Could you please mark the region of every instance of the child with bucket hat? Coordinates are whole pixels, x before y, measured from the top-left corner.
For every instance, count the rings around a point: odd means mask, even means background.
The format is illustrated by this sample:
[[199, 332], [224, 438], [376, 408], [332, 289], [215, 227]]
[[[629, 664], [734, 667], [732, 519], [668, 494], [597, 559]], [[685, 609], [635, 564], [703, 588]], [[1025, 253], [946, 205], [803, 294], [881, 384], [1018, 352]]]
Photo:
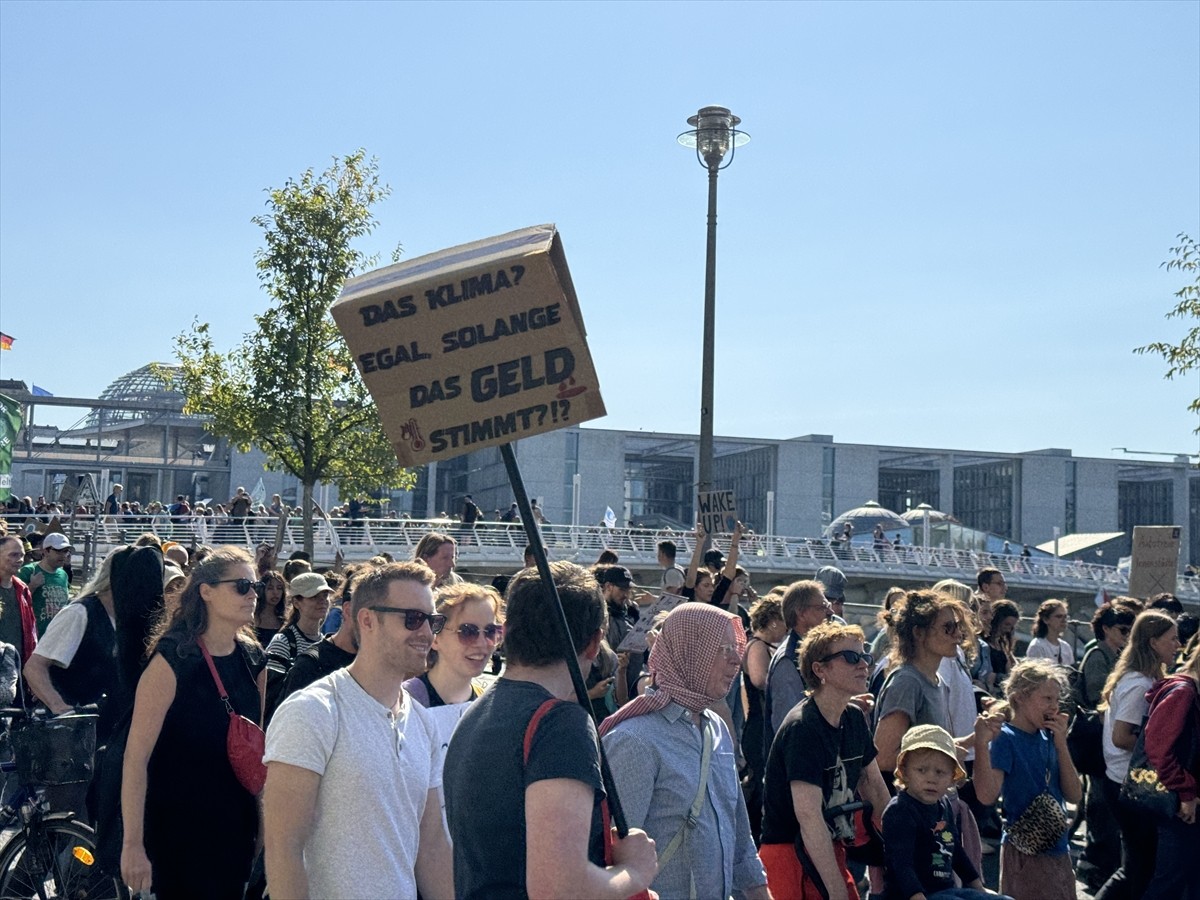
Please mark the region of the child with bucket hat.
[[[927, 724], [911, 727], [902, 737], [895, 773], [897, 793], [883, 812], [883, 833], [886, 863], [886, 898], [896, 900], [924, 897], [928, 900], [978, 900], [996, 897], [984, 889], [980, 874], [964, 850], [948, 793], [955, 783], [967, 778], [957, 756], [953, 737], [942, 727]], [[964, 886], [955, 887], [956, 873]]]

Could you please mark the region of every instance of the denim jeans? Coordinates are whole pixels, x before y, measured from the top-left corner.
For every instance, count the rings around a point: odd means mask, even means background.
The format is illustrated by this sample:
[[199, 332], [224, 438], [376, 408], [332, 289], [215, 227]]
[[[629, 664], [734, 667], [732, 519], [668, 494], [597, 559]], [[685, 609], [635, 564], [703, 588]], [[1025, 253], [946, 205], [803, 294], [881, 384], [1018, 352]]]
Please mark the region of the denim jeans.
[[1177, 818], [1158, 824], [1158, 846], [1153, 877], [1143, 900], [1200, 900], [1200, 868], [1195, 861], [1197, 847], [1200, 847], [1200, 825], [1194, 823], [1189, 825]]

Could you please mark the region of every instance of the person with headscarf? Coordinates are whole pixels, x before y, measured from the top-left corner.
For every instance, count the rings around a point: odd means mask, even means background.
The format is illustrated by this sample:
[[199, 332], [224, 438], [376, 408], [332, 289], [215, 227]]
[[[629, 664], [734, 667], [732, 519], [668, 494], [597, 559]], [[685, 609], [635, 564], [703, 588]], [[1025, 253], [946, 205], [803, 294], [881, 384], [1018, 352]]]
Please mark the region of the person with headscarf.
[[740, 667], [746, 641], [739, 617], [716, 607], [690, 603], [680, 605], [666, 617], [648, 660], [654, 686], [603, 721], [600, 732], [629, 826], [643, 828], [655, 841], [660, 869], [651, 887], [662, 898], [730, 897], [735, 890], [750, 900], [768, 897], [766, 874], [757, 855], [737, 771], [734, 745], [725, 722], [707, 707], [722, 700]]

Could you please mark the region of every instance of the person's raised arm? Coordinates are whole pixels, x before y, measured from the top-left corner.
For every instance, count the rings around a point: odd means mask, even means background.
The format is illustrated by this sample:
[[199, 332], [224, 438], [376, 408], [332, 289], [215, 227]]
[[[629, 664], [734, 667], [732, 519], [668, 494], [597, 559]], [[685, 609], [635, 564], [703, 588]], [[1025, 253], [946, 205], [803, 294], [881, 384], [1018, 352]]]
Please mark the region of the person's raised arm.
[[990, 805], [996, 802], [1003, 788], [1004, 772], [993, 768], [991, 764], [990, 744], [999, 734], [1004, 720], [999, 714], [987, 712], [977, 718], [975, 726], [975, 757], [972, 777], [977, 798], [982, 805]]
[[800, 781], [791, 781], [790, 785], [794, 813], [799, 825], [804, 848], [820, 876], [828, 892], [829, 900], [848, 900], [846, 884], [839, 869], [830, 836], [822, 812], [822, 791], [820, 786]]
[[150, 661], [138, 682], [131, 724], [123, 762], [121, 793], [121, 804], [124, 833], [121, 856], [121, 878], [133, 894], [150, 891], [152, 884], [151, 865], [144, 848], [145, 801], [147, 791], [149, 758], [156, 744], [167, 713], [175, 697], [176, 683], [174, 672], [162, 656], [156, 654]]
[[314, 824], [316, 802], [322, 776], [306, 768], [272, 760], [267, 766], [268, 772], [263, 798], [263, 811], [265, 838], [265, 863], [268, 886], [271, 896], [304, 899], [309, 897], [309, 883], [304, 865], [303, 853]]
[[1081, 802], [1083, 795], [1082, 783], [1072, 761], [1066, 740], [1069, 718], [1067, 712], [1060, 712], [1046, 726], [1051, 734], [1058, 757], [1060, 784], [1064, 797], [1069, 803], [1077, 804]]
[[641, 830], [631, 829], [625, 840], [615, 839], [613, 849], [614, 866], [604, 868], [595, 865], [587, 858], [594, 796], [592, 787], [575, 779], [558, 778], [535, 781], [525, 789], [526, 825], [526, 893], [531, 899], [588, 897], [622, 900], [648, 887], [658, 872], [653, 840]]
[[[727, 582], [731, 583], [736, 576], [737, 564], [740, 552], [740, 544], [743, 534], [743, 524], [738, 520], [732, 535], [729, 554], [722, 573]], [[730, 611], [737, 614], [738, 596], [727, 591], [728, 602], [725, 604]]]
[[441, 815], [441, 793], [436, 787], [429, 791], [420, 823], [418, 849], [415, 866], [415, 877], [420, 896], [432, 900], [454, 900], [453, 854]]
[[684, 580], [684, 588], [694, 590], [698, 572], [703, 554], [703, 549], [707, 534], [702, 524], [697, 522], [693, 540], [693, 553]]

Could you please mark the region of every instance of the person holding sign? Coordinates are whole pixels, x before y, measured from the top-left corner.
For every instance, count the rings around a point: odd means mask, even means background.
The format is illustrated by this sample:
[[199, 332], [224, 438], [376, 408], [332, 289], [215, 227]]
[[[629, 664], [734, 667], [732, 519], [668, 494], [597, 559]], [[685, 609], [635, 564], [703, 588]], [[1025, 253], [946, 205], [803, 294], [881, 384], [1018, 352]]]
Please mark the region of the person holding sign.
[[730, 897], [735, 891], [750, 900], [767, 899], [766, 877], [755, 848], [745, 802], [739, 782], [732, 738], [722, 720], [706, 707], [723, 697], [738, 671], [746, 643], [739, 619], [716, 608], [686, 602], [667, 615], [650, 656], [650, 667], [655, 676], [653, 688], [605, 720], [600, 729], [630, 825], [644, 826], [658, 848], [659, 873], [650, 887], [662, 897]]
[[[611, 866], [604, 861], [601, 804], [604, 796], [595, 728], [587, 711], [578, 704], [555, 617], [559, 614], [536, 569], [524, 569], [514, 577], [508, 589], [505, 642], [508, 665], [503, 676], [467, 710], [454, 733], [446, 755], [444, 785], [447, 819], [453, 840], [455, 895], [463, 899], [503, 896], [626, 898], [648, 887], [658, 871], [654, 843], [641, 829], [630, 829], [625, 839], [613, 838]], [[581, 670], [591, 666], [604, 635], [607, 608], [596, 580], [587, 570], [568, 562], [552, 562], [549, 567], [559, 595], [572, 647]], [[481, 780], [480, 760], [487, 760], [486, 778]]]

